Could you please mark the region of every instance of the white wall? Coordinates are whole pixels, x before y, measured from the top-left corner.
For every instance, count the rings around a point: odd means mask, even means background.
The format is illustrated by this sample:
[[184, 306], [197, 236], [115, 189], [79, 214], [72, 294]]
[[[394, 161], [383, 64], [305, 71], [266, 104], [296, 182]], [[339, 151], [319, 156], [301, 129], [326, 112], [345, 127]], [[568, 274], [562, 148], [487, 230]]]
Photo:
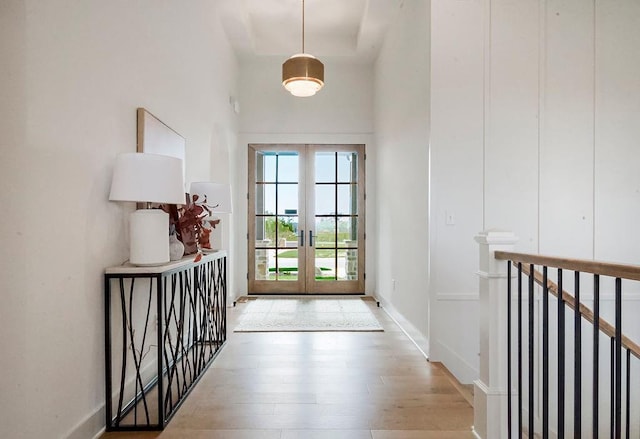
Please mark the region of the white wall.
[[378, 226], [376, 230], [378, 241], [377, 292], [384, 307], [400, 322], [424, 350], [428, 350], [428, 296], [429, 268], [428, 259], [429, 141], [429, 0], [405, 1], [392, 22], [376, 64], [375, 77], [375, 131], [377, 150], [377, 174]]
[[[325, 87], [314, 96], [307, 98], [295, 98], [281, 86], [281, 67], [285, 59], [274, 57], [261, 57], [242, 61], [238, 81], [240, 92], [240, 132], [236, 148], [232, 153], [232, 170], [234, 185], [234, 256], [232, 267], [235, 284], [232, 294], [236, 297], [247, 294], [247, 226], [248, 144], [254, 143], [365, 144], [367, 156], [366, 168], [367, 212], [375, 212], [375, 171], [374, 167], [376, 152], [373, 143], [373, 77], [371, 64], [349, 63], [339, 59], [321, 58], [325, 66]], [[375, 276], [370, 274], [375, 268], [375, 233], [368, 233], [366, 245], [366, 269], [368, 273], [365, 289], [367, 294], [375, 293]], [[366, 231], [375, 230], [375, 214], [368, 214], [366, 220]]]
[[[640, 217], [640, 177], [637, 171], [640, 154], [637, 142], [640, 132], [640, 81], [635, 73], [640, 66], [640, 31], [636, 25], [640, 19], [640, 5], [634, 0], [563, 1], [539, 0], [477, 0], [462, 2], [432, 0], [432, 220], [431, 224], [432, 296], [432, 359], [441, 360], [465, 383], [477, 376], [477, 279], [477, 249], [472, 237], [480, 230], [492, 228], [512, 229], [519, 237], [518, 251], [631, 263], [640, 261], [640, 235], [633, 232]], [[446, 225], [445, 214], [455, 213], [455, 225]]]
[[234, 132], [234, 116], [227, 101], [234, 92], [235, 62], [210, 2], [199, 0], [187, 3], [176, 1], [100, 2], [8, 0], [0, 4], [1, 91], [0, 138], [2, 201], [6, 214], [2, 216], [0, 338], [0, 436], [16, 438], [51, 437], [92, 438], [104, 425], [104, 310], [102, 269], [127, 259], [126, 216], [132, 207], [107, 201], [113, 160], [119, 152], [136, 151], [136, 107], [144, 106], [187, 139], [187, 180], [208, 179], [216, 158], [209, 155], [215, 126]]

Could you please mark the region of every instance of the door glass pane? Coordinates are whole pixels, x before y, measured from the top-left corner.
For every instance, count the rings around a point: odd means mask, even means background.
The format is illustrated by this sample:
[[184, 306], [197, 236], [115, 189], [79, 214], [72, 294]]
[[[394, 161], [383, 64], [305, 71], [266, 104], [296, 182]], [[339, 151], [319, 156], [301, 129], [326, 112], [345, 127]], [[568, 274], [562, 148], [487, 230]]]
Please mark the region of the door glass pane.
[[343, 248], [351, 247], [356, 248], [358, 247], [357, 236], [357, 217], [343, 217], [338, 219], [338, 239], [337, 246]]
[[315, 182], [336, 182], [336, 173], [335, 169], [336, 165], [336, 154], [333, 152], [316, 152], [315, 157]]
[[284, 214], [288, 212], [286, 211], [297, 213], [298, 209], [298, 184], [278, 184], [277, 205], [278, 203], [278, 214]]
[[336, 263], [335, 259], [336, 255], [336, 251], [327, 249], [315, 249], [315, 279], [318, 281], [325, 281], [336, 280]]
[[314, 246], [318, 248], [335, 248], [336, 246], [335, 238], [336, 228], [336, 218], [322, 218], [316, 218], [316, 230], [315, 232], [316, 236], [314, 240]]
[[278, 153], [278, 182], [299, 183], [299, 157], [297, 152], [295, 153]]
[[255, 217], [256, 229], [256, 247], [259, 248], [270, 247], [274, 247], [276, 240], [275, 228], [276, 216], [267, 216], [263, 217]]
[[276, 182], [276, 154], [268, 152], [261, 152], [257, 151], [256, 154], [256, 182], [269, 182], [273, 183]]
[[357, 213], [357, 186], [349, 184], [341, 184], [337, 185], [338, 207], [338, 215], [352, 215]]
[[316, 184], [315, 189], [315, 211], [316, 215], [326, 215], [335, 214], [335, 185], [321, 184]]
[[292, 248], [297, 249], [298, 245], [298, 216], [286, 217], [282, 217], [278, 216], [278, 237], [277, 248]]
[[298, 272], [298, 249], [293, 249], [291, 250], [278, 250], [277, 259], [277, 265], [278, 269], [276, 279], [282, 281], [294, 281], [298, 280], [299, 273]]
[[338, 280], [358, 280], [358, 249], [348, 249], [339, 251], [339, 253], [342, 252], [342, 255], [339, 254], [338, 263], [344, 270], [338, 269]]
[[272, 215], [276, 213], [276, 185], [272, 183], [273, 184], [256, 184], [256, 195], [255, 199], [256, 203], [256, 214], [260, 215], [263, 214], [270, 214]]
[[[272, 272], [271, 268], [275, 266], [274, 262], [275, 256], [275, 250], [259, 249], [255, 249], [255, 280], [268, 280], [272, 278]], [[258, 244], [258, 241], [255, 243]]]
[[338, 182], [357, 182], [357, 153], [351, 152], [338, 152], [337, 155], [337, 170], [338, 174], [337, 179]]

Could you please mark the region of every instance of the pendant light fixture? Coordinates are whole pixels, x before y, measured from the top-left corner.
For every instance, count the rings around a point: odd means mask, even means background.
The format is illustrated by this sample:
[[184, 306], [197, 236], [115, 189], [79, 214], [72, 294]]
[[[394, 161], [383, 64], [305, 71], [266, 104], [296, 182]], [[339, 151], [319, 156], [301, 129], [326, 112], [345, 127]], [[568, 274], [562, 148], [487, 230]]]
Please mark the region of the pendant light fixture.
[[282, 84], [293, 96], [302, 97], [307, 97], [315, 95], [324, 85], [324, 65], [318, 59], [311, 55], [305, 53], [304, 29], [305, 30], [304, 0], [302, 0], [302, 53], [296, 54], [292, 56], [283, 63], [282, 74]]

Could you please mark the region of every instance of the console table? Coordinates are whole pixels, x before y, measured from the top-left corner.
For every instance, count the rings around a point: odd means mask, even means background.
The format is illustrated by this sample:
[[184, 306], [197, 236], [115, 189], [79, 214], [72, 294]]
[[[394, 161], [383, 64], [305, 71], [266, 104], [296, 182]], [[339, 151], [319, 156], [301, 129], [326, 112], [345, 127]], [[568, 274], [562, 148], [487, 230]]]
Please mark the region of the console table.
[[200, 261], [193, 263], [194, 255], [190, 255], [178, 261], [155, 267], [139, 267], [128, 264], [107, 268], [104, 276], [105, 296], [106, 431], [123, 430], [162, 430], [220, 351], [226, 340], [226, 251], [218, 251], [204, 255]]

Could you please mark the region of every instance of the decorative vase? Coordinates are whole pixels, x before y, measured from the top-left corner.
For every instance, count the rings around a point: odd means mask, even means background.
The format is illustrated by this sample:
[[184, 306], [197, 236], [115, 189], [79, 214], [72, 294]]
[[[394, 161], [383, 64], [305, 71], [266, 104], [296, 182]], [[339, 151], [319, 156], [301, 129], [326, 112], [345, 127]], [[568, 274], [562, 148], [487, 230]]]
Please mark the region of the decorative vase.
[[176, 234], [171, 234], [169, 237], [169, 246], [170, 260], [173, 261], [179, 260], [183, 257], [185, 249], [184, 244], [178, 239]]

